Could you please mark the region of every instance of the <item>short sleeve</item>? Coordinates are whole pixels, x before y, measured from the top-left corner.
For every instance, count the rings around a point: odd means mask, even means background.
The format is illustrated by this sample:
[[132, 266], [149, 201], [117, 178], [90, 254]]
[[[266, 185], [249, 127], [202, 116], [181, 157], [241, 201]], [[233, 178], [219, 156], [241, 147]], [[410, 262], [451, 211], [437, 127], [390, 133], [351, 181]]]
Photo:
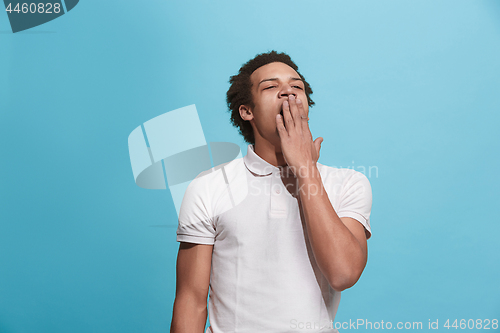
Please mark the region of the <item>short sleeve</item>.
[[364, 226], [367, 233], [367, 239], [371, 237], [370, 217], [372, 204], [372, 191], [370, 183], [366, 176], [359, 172], [355, 171], [344, 183], [342, 188], [339, 208], [337, 212], [339, 217], [350, 217], [360, 222]]
[[177, 230], [177, 241], [199, 244], [213, 245], [215, 241], [215, 229], [213, 223], [214, 218], [212, 213], [209, 189], [208, 183], [206, 181], [206, 177], [202, 177], [194, 180], [190, 183], [184, 195], [179, 214], [179, 224]]

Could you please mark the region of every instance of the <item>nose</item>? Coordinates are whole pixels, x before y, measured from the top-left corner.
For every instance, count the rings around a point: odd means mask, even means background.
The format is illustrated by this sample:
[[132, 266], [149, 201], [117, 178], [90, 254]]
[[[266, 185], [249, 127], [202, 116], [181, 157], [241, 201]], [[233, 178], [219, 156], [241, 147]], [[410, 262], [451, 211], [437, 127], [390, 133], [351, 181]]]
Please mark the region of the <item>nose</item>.
[[284, 86], [283, 84], [281, 91], [280, 89], [279, 97], [289, 97], [289, 95], [294, 95], [292, 96], [297, 97], [295, 93], [294, 93], [292, 88], [289, 84], [285, 84]]

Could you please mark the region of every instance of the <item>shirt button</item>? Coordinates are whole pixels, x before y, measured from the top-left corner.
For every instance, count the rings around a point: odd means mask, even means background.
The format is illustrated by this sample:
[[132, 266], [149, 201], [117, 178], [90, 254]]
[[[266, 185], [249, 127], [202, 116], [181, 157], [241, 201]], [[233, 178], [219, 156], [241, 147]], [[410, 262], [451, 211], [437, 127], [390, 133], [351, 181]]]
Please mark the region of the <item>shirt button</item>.
[[274, 192], [276, 192], [276, 194], [280, 194], [280, 189], [278, 189]]

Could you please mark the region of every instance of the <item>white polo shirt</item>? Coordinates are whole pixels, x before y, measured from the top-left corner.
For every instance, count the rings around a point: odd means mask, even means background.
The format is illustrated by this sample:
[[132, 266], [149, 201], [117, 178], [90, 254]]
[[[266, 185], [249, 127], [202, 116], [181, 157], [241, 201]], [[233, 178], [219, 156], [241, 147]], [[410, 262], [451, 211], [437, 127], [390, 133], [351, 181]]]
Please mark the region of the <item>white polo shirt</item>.
[[[279, 169], [259, 157], [250, 144], [246, 156], [201, 174], [190, 184], [184, 196], [180, 211], [177, 238], [179, 242], [203, 244], [213, 244], [213, 250], [210, 283], [209, 312], [210, 326], [207, 332], [220, 333], [239, 332], [243, 333], [314, 332], [335, 332], [332, 325], [340, 298], [340, 293], [333, 290], [319, 269], [312, 253], [304, 224], [300, 216], [297, 198], [291, 195], [282, 182]], [[351, 217], [360, 222], [371, 236], [369, 220], [372, 199], [369, 181], [364, 175], [351, 169], [337, 169], [317, 163], [324, 186], [332, 205], [339, 217]]]

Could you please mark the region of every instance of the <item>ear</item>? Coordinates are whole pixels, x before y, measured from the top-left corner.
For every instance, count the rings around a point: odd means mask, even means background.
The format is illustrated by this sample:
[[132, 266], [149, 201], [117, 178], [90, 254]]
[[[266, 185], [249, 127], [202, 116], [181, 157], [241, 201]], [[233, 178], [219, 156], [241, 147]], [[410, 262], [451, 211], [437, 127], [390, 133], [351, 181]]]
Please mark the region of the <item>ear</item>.
[[240, 117], [244, 120], [249, 121], [253, 119], [253, 113], [251, 109], [248, 106], [244, 105], [240, 105], [239, 109]]

